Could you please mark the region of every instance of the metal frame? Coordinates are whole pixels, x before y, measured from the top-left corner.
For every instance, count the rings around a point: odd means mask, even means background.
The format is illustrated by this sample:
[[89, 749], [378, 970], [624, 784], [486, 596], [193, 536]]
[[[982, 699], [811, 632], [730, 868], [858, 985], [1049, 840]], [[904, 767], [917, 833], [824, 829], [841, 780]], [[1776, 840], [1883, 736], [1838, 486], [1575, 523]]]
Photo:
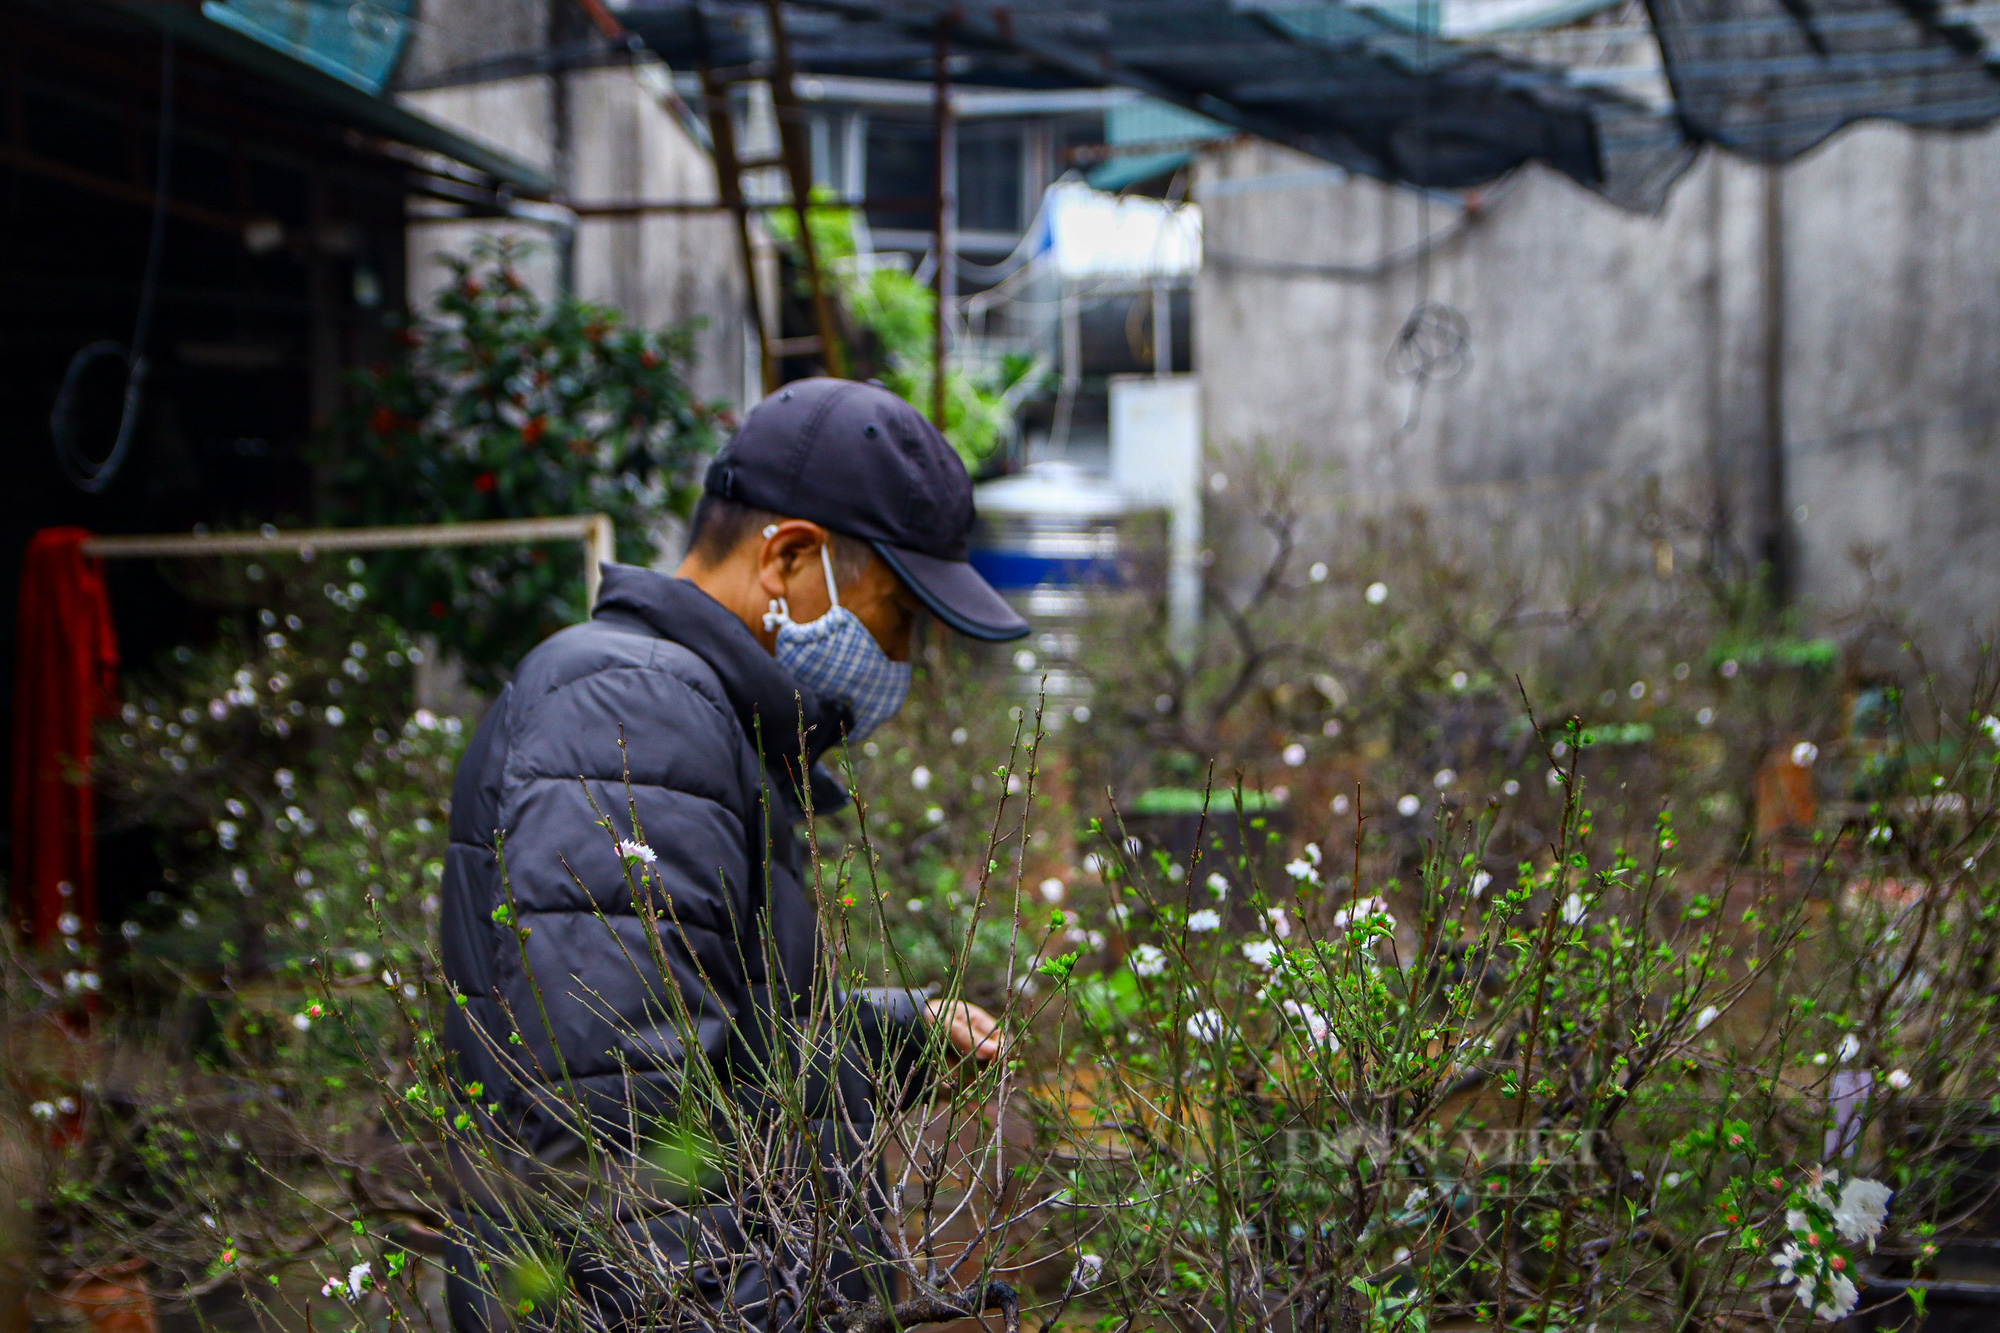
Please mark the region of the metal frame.
[[[849, 363], [835, 308], [809, 224], [812, 202], [812, 164], [781, 0], [765, 0], [774, 52], [771, 61], [724, 72], [704, 60], [698, 65], [704, 106], [717, 173], [720, 206], [732, 215], [744, 272], [752, 326], [757, 336], [763, 391], [768, 394], [778, 388], [778, 361], [785, 355], [818, 354], [829, 375], [845, 376]], [[743, 173], [775, 166], [784, 168], [813, 310], [816, 333], [805, 339], [781, 339], [767, 323], [750, 226], [750, 215], [761, 208], [748, 202], [743, 185]], [[781, 148], [777, 160], [744, 161], [739, 151], [728, 97], [732, 86], [764, 82], [770, 89]], [[587, 215], [696, 211], [697, 207], [664, 200], [659, 204], [614, 204]]]
[[615, 558], [615, 529], [611, 517], [599, 512], [584, 515], [382, 527], [281, 530], [268, 526], [255, 533], [167, 534], [92, 537], [83, 544], [84, 554], [101, 558], [196, 558], [284, 553], [300, 555], [325, 551], [353, 551], [477, 545], [525, 544], [567, 540], [580, 542], [585, 555], [586, 603], [595, 605], [601, 578], [600, 565]]

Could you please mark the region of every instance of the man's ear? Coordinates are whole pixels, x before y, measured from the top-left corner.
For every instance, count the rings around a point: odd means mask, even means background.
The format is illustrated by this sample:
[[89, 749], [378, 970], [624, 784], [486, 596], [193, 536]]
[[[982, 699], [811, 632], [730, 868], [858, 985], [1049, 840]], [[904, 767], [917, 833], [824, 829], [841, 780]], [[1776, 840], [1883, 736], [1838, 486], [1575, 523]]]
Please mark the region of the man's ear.
[[803, 520], [785, 519], [766, 526], [761, 535], [762, 542], [758, 558], [758, 576], [760, 585], [767, 596], [773, 598], [786, 597], [790, 582], [807, 562], [816, 559], [819, 549], [829, 538], [827, 532], [817, 525]]

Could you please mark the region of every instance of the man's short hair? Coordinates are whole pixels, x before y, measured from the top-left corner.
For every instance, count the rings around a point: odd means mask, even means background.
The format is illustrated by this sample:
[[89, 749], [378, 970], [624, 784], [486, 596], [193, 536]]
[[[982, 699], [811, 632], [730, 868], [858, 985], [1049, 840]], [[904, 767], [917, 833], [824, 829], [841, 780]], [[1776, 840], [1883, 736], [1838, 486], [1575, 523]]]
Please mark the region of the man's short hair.
[[[747, 539], [787, 517], [731, 500], [707, 491], [701, 496], [691, 520], [688, 553], [704, 564], [713, 566], [725, 560]], [[843, 585], [863, 578], [874, 553], [871, 547], [859, 540], [837, 532], [832, 533], [832, 551], [836, 577]]]

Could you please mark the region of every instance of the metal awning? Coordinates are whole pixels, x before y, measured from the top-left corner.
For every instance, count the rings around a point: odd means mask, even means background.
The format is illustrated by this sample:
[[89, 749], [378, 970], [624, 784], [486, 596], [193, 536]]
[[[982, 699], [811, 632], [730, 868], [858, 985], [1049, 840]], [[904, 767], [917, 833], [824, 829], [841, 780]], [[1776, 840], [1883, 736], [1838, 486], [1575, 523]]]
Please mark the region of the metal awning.
[[1929, 0], [1648, 0], [1678, 109], [1690, 133], [1761, 161], [1783, 162], [1804, 153], [1850, 122], [1878, 117], [1929, 129], [1970, 129], [2000, 119], [2000, 82], [1987, 39], [1970, 6], [1951, 11]]
[[298, 102], [302, 108], [367, 133], [444, 157], [482, 173], [513, 192], [547, 198], [555, 183], [545, 172], [451, 130], [380, 95], [376, 95], [249, 34], [241, 28], [215, 21], [199, 10], [156, 0], [114, 0], [104, 8], [124, 17], [171, 33], [189, 46], [266, 79], [276, 94]]
[[[940, 24], [958, 61], [954, 82], [1045, 86], [1122, 85], [1363, 174], [1436, 189], [1474, 187], [1532, 160], [1544, 163], [1626, 207], [1653, 210], [1705, 140], [1766, 160], [1787, 160], [1852, 120], [1882, 116], [1915, 125], [1961, 128], [2000, 118], [2000, 85], [1980, 29], [1949, 17], [1933, 0], [1647, 0], [1677, 104], [1661, 109], [1555, 64], [1524, 60], [1442, 35], [1439, 3], [1360, 6], [1325, 0], [1020, 0], [1006, 6], [967, 6], [946, 0], [796, 0], [784, 10], [798, 66], [811, 71], [925, 79]], [[626, 0], [619, 17], [671, 61], [742, 65], [756, 61], [765, 5], [749, 0]]]

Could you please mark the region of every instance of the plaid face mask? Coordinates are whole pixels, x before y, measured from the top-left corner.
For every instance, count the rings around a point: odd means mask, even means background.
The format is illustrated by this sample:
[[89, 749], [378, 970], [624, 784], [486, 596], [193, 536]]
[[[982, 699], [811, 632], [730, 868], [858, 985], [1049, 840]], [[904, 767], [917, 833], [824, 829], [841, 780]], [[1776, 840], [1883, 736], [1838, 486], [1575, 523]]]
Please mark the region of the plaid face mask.
[[764, 618], [766, 628], [777, 630], [777, 660], [800, 684], [825, 697], [844, 703], [855, 719], [847, 740], [859, 741], [896, 714], [905, 703], [912, 679], [911, 665], [891, 660], [858, 618], [840, 605], [828, 545], [821, 545], [821, 554], [831, 608], [823, 617], [802, 625], [792, 620], [785, 599], [775, 599]]

